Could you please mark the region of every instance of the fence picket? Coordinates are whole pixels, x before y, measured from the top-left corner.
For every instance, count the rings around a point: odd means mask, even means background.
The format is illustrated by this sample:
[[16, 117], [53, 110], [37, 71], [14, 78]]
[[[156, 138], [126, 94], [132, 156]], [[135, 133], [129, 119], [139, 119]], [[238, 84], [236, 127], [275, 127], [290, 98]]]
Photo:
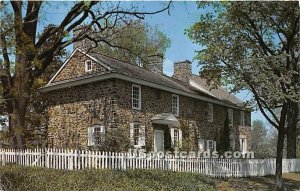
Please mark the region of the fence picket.
[[[175, 158], [175, 156], [167, 157], [161, 159], [157, 157], [143, 157], [135, 152], [122, 153], [78, 150], [71, 150], [47, 148], [45, 149], [26, 149], [22, 150], [18, 149], [0, 149], [0, 164], [5, 165], [11, 163], [27, 166], [36, 166], [49, 168], [75, 170], [80, 169], [118, 169], [122, 170], [131, 169], [154, 169], [167, 170], [181, 172], [194, 172], [209, 175], [217, 178], [234, 177], [244, 177], [257, 176], [274, 175], [276, 168], [276, 159], [212, 159], [207, 158], [185, 159]], [[300, 159], [283, 159], [282, 164], [282, 169], [284, 173], [293, 172], [300, 172]]]

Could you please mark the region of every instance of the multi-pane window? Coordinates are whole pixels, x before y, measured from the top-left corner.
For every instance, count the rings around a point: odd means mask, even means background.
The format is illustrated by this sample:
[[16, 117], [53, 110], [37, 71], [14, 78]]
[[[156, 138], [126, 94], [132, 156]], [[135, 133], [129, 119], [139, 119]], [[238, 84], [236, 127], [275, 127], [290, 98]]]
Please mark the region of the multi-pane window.
[[214, 148], [214, 141], [212, 140], [208, 140], [207, 143], [207, 149], [211, 150], [211, 152]]
[[241, 119], [239, 120], [241, 120], [240, 123], [241, 126], [245, 126], [245, 116], [244, 111], [241, 111], [240, 114]]
[[132, 108], [134, 109], [141, 110], [141, 87], [142, 86], [133, 84], [132, 87]]
[[105, 126], [95, 125], [93, 126], [88, 128], [88, 146], [94, 146], [101, 145], [105, 140]]
[[86, 62], [85, 60], [85, 72], [91, 72], [92, 70], [92, 61], [91, 60], [87, 60]]
[[207, 105], [207, 118], [208, 122], [213, 122], [213, 104], [209, 103]]
[[93, 137], [94, 139], [94, 143], [95, 145], [99, 145], [104, 142], [105, 136], [105, 131], [102, 129], [105, 127], [101, 126], [95, 126], [94, 129], [94, 133]]
[[233, 110], [232, 109], [228, 109], [228, 116], [229, 122], [229, 126], [233, 126]]
[[182, 133], [181, 129], [177, 128], [172, 128], [170, 129], [171, 137], [171, 145], [174, 149], [176, 147], [181, 148], [182, 144]]
[[135, 146], [139, 145], [139, 141], [140, 131], [140, 124], [136, 123], [133, 125], [133, 140], [134, 146]]
[[175, 116], [179, 116], [179, 96], [177, 95], [172, 95], [172, 112]]
[[131, 145], [135, 147], [136, 148], [143, 148], [145, 145], [145, 126], [140, 124], [141, 123], [130, 123], [130, 137]]

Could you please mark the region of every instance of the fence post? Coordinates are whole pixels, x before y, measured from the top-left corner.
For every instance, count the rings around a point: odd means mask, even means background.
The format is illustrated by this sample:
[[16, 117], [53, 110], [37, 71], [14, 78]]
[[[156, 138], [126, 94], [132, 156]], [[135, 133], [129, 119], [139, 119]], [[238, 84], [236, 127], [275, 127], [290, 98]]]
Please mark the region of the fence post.
[[5, 150], [3, 150], [2, 153], [2, 165], [5, 165]]

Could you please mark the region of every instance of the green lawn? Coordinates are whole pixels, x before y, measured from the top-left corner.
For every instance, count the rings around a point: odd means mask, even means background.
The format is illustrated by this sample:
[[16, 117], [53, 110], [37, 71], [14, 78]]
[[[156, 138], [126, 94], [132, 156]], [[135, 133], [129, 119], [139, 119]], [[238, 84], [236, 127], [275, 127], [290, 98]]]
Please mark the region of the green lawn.
[[131, 170], [123, 171], [101, 170], [93, 170], [71, 171], [57, 170], [51, 169], [16, 166], [0, 166], [0, 177], [2, 184], [4, 184], [7, 190], [41, 191], [50, 190], [58, 191], [60, 190], [67, 191], [74, 190], [78, 191], [103, 190], [111, 191], [114, 190], [139, 191], [174, 190], [201, 190], [206, 191], [215, 190], [215, 180], [205, 176], [193, 173], [179, 173], [154, 170]]
[[[275, 190], [275, 181], [274, 176], [267, 176], [265, 177], [260, 177], [242, 178], [238, 178], [240, 179], [233, 178], [222, 180], [218, 180], [217, 186], [217, 190], [222, 191], [239, 191], [241, 190], [246, 191], [250, 190], [261, 191], [261, 190], [266, 191], [271, 190], [269, 191]], [[287, 191], [299, 191], [300, 189], [300, 173], [286, 173], [288, 174], [283, 174], [284, 181], [284, 185]]]

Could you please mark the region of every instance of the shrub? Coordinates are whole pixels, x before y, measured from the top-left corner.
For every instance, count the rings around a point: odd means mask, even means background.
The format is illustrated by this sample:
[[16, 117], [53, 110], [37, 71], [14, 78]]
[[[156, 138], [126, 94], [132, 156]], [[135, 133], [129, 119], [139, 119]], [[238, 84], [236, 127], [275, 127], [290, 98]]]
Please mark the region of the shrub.
[[74, 190], [78, 191], [82, 190], [86, 191], [93, 190], [130, 190], [134, 191], [141, 190], [201, 190], [206, 191], [215, 190], [215, 183], [213, 179], [196, 173], [183, 173], [155, 170], [128, 170], [124, 171], [116, 170], [84, 170], [72, 171], [60, 170], [41, 168], [10, 165], [11, 166], [0, 166], [0, 182], [5, 186], [6, 190], [33, 190], [37, 191], [52, 190], [62, 190], [67, 191]]

